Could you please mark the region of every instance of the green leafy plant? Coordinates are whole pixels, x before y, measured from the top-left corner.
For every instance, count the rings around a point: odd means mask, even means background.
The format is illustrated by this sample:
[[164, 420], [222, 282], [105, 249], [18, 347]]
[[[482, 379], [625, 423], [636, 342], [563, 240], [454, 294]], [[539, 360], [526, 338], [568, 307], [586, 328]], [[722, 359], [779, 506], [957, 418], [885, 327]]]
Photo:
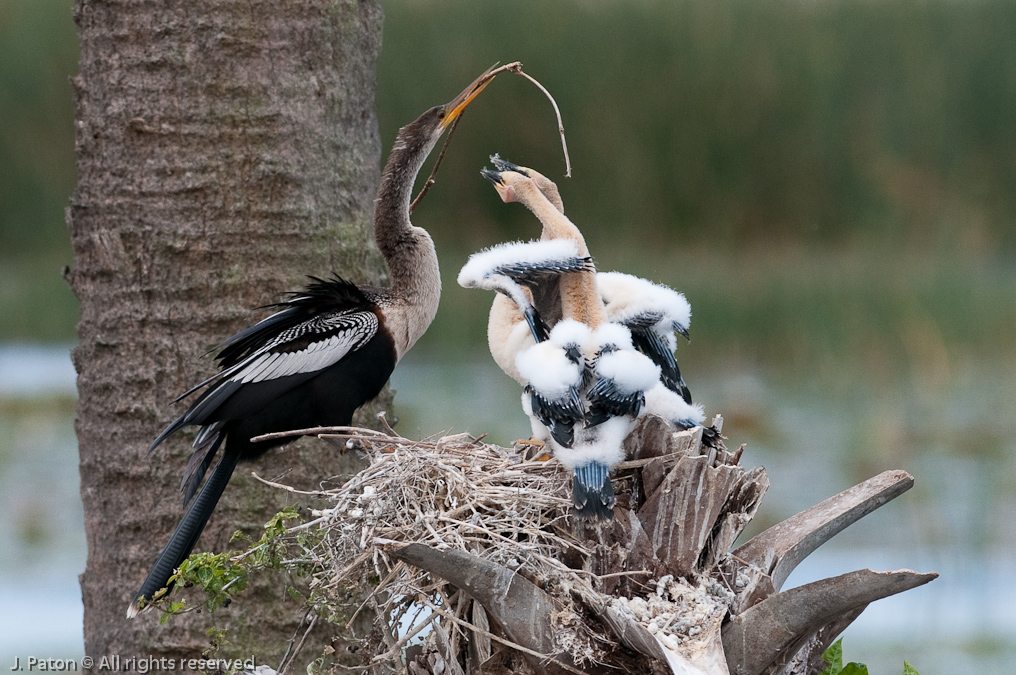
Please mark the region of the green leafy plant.
[[[250, 546], [244, 551], [236, 550], [215, 554], [205, 552], [192, 554], [181, 565], [177, 572], [170, 580], [176, 588], [193, 586], [201, 588], [206, 597], [199, 607], [212, 611], [229, 605], [236, 594], [247, 588], [252, 574], [263, 569], [279, 569], [285, 553], [291, 541], [285, 536], [288, 530], [286, 522], [298, 518], [299, 506], [293, 505], [282, 510], [265, 523], [264, 532], [259, 540], [255, 541], [238, 531], [233, 535], [231, 542], [246, 541]], [[166, 593], [153, 601], [164, 606], [160, 623], [166, 623], [170, 616], [199, 608], [189, 606], [185, 600], [180, 599], [168, 600], [174, 593]], [[310, 544], [311, 533], [301, 532], [298, 543], [302, 545]], [[290, 595], [297, 591], [291, 588]]]
[[[822, 671], [821, 675], [870, 675], [866, 665], [854, 662], [850, 662], [844, 665], [843, 661], [842, 638], [840, 638], [823, 653], [823, 659], [829, 664], [827, 668]], [[908, 662], [904, 661], [904, 668], [903, 675], [919, 675], [918, 671], [914, 668]]]

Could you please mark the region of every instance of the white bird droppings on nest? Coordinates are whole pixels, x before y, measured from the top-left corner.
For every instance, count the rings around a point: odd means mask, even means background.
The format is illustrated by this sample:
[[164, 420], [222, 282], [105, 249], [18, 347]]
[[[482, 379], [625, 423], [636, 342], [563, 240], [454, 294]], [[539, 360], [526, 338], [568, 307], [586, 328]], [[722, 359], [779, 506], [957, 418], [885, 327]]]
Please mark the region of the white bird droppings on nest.
[[646, 597], [616, 598], [612, 601], [615, 607], [632, 617], [652, 634], [666, 648], [679, 653], [693, 651], [697, 648], [698, 636], [707, 637], [703, 632], [703, 627], [719, 626], [735, 598], [733, 593], [712, 578], [702, 578], [696, 586], [681, 578], [667, 575], [655, 581], [655, 590]]

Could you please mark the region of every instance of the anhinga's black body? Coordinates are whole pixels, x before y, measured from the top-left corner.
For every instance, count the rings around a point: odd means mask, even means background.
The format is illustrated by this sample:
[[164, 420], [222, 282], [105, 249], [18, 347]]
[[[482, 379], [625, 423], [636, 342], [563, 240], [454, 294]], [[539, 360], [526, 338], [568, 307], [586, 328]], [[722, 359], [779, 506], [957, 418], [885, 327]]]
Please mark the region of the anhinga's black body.
[[401, 357], [425, 331], [436, 313], [441, 288], [436, 254], [430, 235], [410, 223], [409, 208], [413, 185], [423, 163], [446, 128], [491, 79], [486, 72], [450, 103], [430, 109], [399, 132], [382, 175], [375, 206], [374, 230], [376, 242], [390, 270], [391, 288], [357, 286], [337, 277], [327, 280], [318, 279], [277, 306], [281, 310], [222, 343], [217, 359], [221, 372], [187, 392], [184, 397], [206, 386], [200, 397], [152, 443], [152, 450], [176, 430], [193, 425], [201, 426], [183, 480], [185, 503], [189, 502], [221, 446], [223, 455], [167, 543], [127, 611], [131, 618], [163, 587], [192, 549], [239, 461], [253, 459], [287, 439], [253, 442], [249, 439], [268, 433], [321, 426], [349, 425], [356, 409], [378, 395]]

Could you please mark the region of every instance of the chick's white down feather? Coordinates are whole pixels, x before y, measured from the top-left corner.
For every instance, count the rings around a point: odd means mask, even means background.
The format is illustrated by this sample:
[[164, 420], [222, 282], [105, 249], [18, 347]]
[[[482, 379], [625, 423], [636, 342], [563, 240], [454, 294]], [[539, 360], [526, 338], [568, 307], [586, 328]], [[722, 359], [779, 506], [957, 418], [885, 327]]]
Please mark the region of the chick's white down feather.
[[705, 421], [705, 415], [701, 405], [687, 403], [681, 396], [659, 383], [647, 391], [645, 395], [645, 413], [653, 414], [663, 418], [672, 424], [689, 421], [699, 424]]
[[606, 323], [601, 326], [593, 333], [592, 338], [598, 350], [606, 346], [610, 346], [622, 350], [634, 350], [630, 329], [618, 323]]
[[541, 342], [519, 353], [516, 357], [516, 366], [521, 376], [538, 392], [545, 397], [551, 399], [561, 398], [572, 387], [576, 387], [581, 383], [582, 373], [581, 366], [570, 360], [561, 347], [550, 342]]
[[559, 239], [524, 242], [509, 242], [500, 244], [471, 255], [460, 271], [457, 280], [460, 286], [467, 288], [480, 286], [483, 279], [499, 268], [508, 265], [536, 265], [550, 261], [557, 261], [579, 257], [577, 244], [572, 240]]
[[624, 460], [623, 444], [634, 425], [634, 419], [625, 416], [611, 418], [600, 424], [593, 427], [576, 427], [576, 437], [572, 448], [563, 448], [551, 439], [549, 443], [554, 451], [554, 455], [566, 468], [571, 469], [594, 462], [613, 466]]
[[652, 388], [660, 382], [661, 369], [650, 358], [639, 352], [627, 349], [606, 353], [597, 358], [595, 369], [597, 375], [603, 378], [613, 380], [615, 386], [622, 395], [629, 395], [639, 391], [646, 391]]
[[597, 287], [610, 320], [625, 323], [641, 315], [649, 313], [663, 313], [660, 327], [666, 332], [672, 332], [671, 323], [677, 323], [686, 330], [690, 328], [691, 308], [684, 295], [668, 287], [628, 274], [616, 272], [603, 272], [596, 275]]
[[590, 341], [593, 333], [587, 325], [573, 319], [566, 318], [559, 321], [552, 329], [549, 336], [549, 342], [563, 347], [576, 346], [581, 348], [587, 345]]

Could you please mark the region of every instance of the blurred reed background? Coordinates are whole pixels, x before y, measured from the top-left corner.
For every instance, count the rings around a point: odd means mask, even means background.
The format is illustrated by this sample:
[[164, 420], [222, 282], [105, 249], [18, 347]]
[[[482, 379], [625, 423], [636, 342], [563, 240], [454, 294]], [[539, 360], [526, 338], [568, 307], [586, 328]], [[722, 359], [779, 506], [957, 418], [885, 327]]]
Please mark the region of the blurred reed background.
[[[564, 119], [575, 177], [566, 180], [553, 111], [541, 93], [523, 78], [502, 74], [469, 109], [457, 131], [435, 185], [413, 218], [435, 236], [446, 286], [438, 319], [393, 378], [401, 433], [409, 436], [467, 430], [505, 443], [529, 433], [514, 384], [493, 368], [485, 347], [488, 294], [460, 289], [453, 280], [469, 253], [501, 241], [537, 236], [537, 222], [519, 205], [503, 205], [478, 172], [492, 152], [540, 170], [559, 182], [569, 216], [582, 228], [599, 267], [643, 275], [684, 291], [694, 310], [691, 343], [678, 348], [689, 386], [710, 413], [723, 413], [730, 444], [748, 443], [744, 463], [765, 465], [774, 481], [757, 526], [768, 525], [886, 468], [905, 468], [917, 477], [916, 489], [838, 537], [825, 555], [804, 565], [791, 584], [860, 567], [936, 569], [944, 577], [926, 587], [872, 606], [845, 635], [846, 658], [868, 661], [873, 673], [901, 673], [903, 658], [928, 673], [1007, 672], [1016, 655], [1016, 548], [1016, 81], [1016, 4], [1005, 0], [738, 0], [501, 2], [389, 0], [378, 77], [378, 111], [386, 151], [400, 125], [453, 95], [488, 64], [518, 60], [555, 95]], [[69, 0], [0, 0], [0, 324], [0, 344], [65, 345], [73, 342], [76, 304], [59, 273], [72, 258], [62, 215], [75, 179], [70, 85], [77, 51]], [[72, 548], [79, 562], [54, 566], [53, 581], [71, 589], [84, 557], [79, 521], [41, 516], [24, 470], [44, 481], [52, 457], [75, 470], [68, 388], [32, 390], [6, 385], [0, 360], [0, 506], [10, 515], [0, 534], [16, 543], [0, 555], [0, 596], [28, 561]], [[46, 495], [44, 508], [79, 513], [75, 483], [66, 479], [60, 496]]]

